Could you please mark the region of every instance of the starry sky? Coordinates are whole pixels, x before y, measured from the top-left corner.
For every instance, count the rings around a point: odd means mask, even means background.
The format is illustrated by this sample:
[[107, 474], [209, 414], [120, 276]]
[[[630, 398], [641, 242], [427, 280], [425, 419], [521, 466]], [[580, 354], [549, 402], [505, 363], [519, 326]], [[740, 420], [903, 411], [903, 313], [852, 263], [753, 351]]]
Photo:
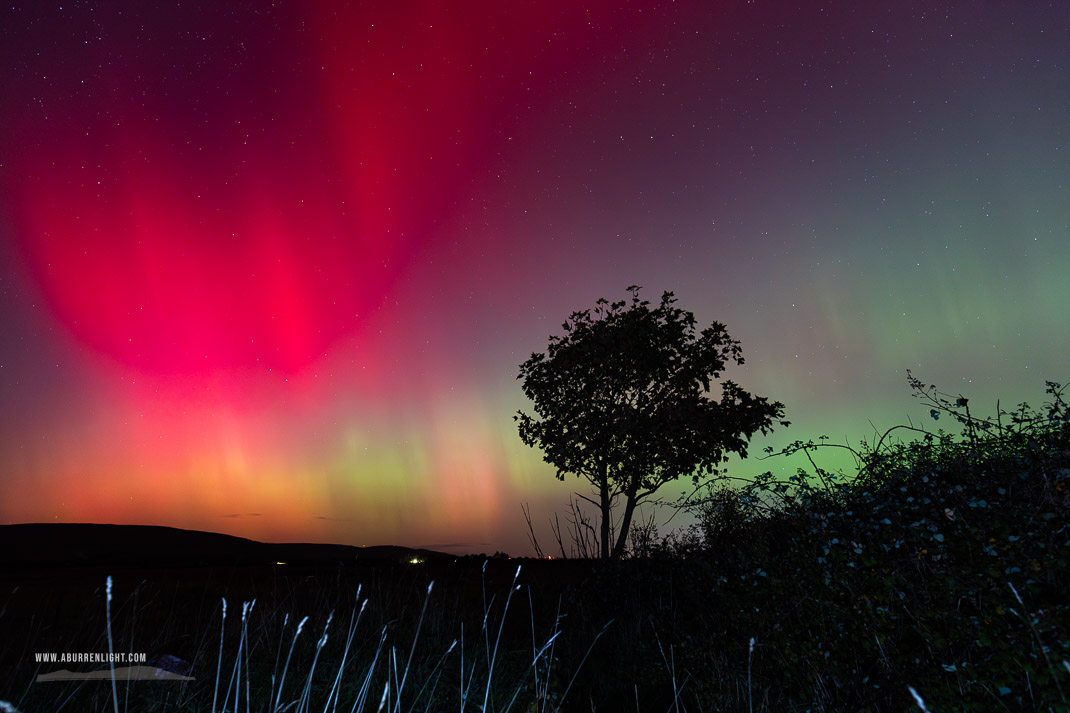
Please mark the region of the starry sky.
[[516, 379], [519, 363], [546, 345], [568, 314], [638, 284], [651, 302], [670, 289], [701, 324], [720, 320], [743, 345], [746, 364], [725, 374], [753, 392], [783, 402], [792, 426], [753, 440], [750, 459], [730, 464], [733, 475], [795, 469], [791, 462], [755, 460], [763, 448], [825, 435], [843, 444], [928, 413], [906, 388], [906, 369], [986, 412], [1024, 400], [1040, 405], [1046, 380], [1070, 381], [1067, 365], [1070, 243], [1070, 9], [1062, 2], [974, 0], [577, 2], [323, 1], [173, 2], [8, 2], [0, 17], [0, 522], [116, 522], [204, 529], [266, 540], [428, 546], [454, 552], [530, 552], [521, 504], [529, 503], [544, 550], [552, 550], [546, 521], [584, 481], [557, 481], [540, 453], [521, 444], [511, 414], [528, 407]]

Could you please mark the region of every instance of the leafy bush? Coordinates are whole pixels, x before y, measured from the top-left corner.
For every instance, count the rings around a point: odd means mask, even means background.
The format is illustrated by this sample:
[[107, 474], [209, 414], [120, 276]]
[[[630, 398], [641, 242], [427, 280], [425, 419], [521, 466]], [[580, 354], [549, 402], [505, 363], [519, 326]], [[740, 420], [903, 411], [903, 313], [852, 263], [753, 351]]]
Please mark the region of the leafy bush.
[[[796, 442], [783, 453], [805, 451], [816, 468], [780, 482], [767, 473], [735, 491], [712, 485], [696, 506], [703, 544], [687, 553], [694, 590], [708, 593], [692, 612], [717, 612], [689, 620], [686, 630], [692, 644], [681, 638], [677, 661], [706, 687], [699, 699], [715, 710], [734, 695], [712, 677], [716, 661], [735, 661], [735, 688], [740, 689], [741, 665], [749, 664], [751, 682], [762, 681], [762, 697], [778, 710], [903, 710], [916, 704], [907, 687], [917, 690], [930, 710], [1066, 710], [1070, 653], [1070, 527], [1070, 414], [1059, 384], [1047, 383], [1051, 400], [1040, 413], [1021, 403], [1014, 412], [999, 411], [994, 419], [976, 419], [963, 396], [953, 399], [911, 377], [909, 383], [935, 420], [944, 415], [963, 426], [960, 436], [899, 426], [857, 452], [860, 473], [851, 481], [818, 468], [812, 454], [832, 444]], [[898, 429], [919, 436], [908, 442], [888, 439]], [[672, 627], [662, 612], [661, 629], [681, 633], [686, 627]], [[759, 643], [753, 656], [748, 646], [751, 636]]]

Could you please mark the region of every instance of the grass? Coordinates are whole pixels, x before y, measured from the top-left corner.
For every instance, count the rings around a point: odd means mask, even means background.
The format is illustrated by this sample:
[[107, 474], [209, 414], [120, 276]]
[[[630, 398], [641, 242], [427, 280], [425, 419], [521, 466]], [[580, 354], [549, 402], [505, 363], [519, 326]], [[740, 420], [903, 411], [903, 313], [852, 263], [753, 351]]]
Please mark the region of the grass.
[[[217, 600], [214, 627], [203, 621], [204, 602], [191, 596], [167, 611], [135, 606], [138, 598], [151, 588], [145, 580], [112, 611], [113, 597], [121, 588], [122, 580], [106, 577], [102, 603], [99, 590], [89, 598], [102, 606], [100, 614], [80, 613], [99, 626], [99, 635], [78, 627], [74, 636], [55, 637], [54, 622], [29, 622], [31, 644], [19, 649], [13, 677], [8, 680], [4, 706], [27, 713], [40, 710], [189, 711], [351, 711], [556, 711], [568, 698], [576, 679], [558, 670], [561, 616], [537, 616], [530, 586], [518, 584], [524, 565], [516, 566], [506, 591], [487, 592], [485, 581], [488, 563], [497, 571], [506, 563], [487, 561], [478, 574], [484, 582], [478, 610], [456, 607], [462, 590], [439, 592], [427, 566], [398, 566], [371, 573], [369, 590], [354, 579], [369, 572], [346, 571], [288, 576], [275, 573], [269, 590], [235, 608], [223, 597]], [[44, 667], [33, 662], [32, 650], [158, 652], [170, 642], [175, 661], [188, 661], [196, 680], [183, 682], [107, 681], [33, 682]], [[267, 575], [255, 571], [245, 583], [247, 589], [265, 589]], [[340, 598], [351, 591], [352, 598], [340, 629], [336, 613]], [[283, 607], [305, 604], [311, 613], [302, 616]], [[585, 660], [602, 634], [597, 634], [584, 654]], [[423, 594], [418, 608], [413, 601], [417, 589]], [[85, 670], [87, 666], [69, 665], [72, 670]], [[191, 629], [199, 633], [194, 641], [188, 635]]]

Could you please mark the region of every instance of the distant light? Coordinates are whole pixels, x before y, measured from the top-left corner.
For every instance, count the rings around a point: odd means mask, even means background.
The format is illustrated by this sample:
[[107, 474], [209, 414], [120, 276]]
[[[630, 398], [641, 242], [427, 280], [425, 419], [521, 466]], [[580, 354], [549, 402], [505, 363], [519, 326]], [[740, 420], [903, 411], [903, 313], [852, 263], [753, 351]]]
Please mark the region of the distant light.
[[286, 565], [287, 563], [283, 561], [278, 561], [277, 560], [276, 565]]
[[424, 559], [417, 557], [413, 557], [409, 562], [412, 564], [419, 564], [423, 563]]

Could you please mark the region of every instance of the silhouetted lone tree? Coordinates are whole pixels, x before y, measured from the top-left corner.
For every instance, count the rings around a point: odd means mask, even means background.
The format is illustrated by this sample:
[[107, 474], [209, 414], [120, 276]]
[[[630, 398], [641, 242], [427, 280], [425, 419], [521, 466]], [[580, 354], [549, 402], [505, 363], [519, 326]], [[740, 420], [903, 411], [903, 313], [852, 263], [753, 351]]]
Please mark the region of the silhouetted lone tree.
[[[723, 324], [716, 322], [696, 335], [694, 314], [674, 307], [674, 294], [666, 291], [656, 309], [639, 297], [639, 287], [630, 286], [631, 302], [599, 299], [594, 310], [575, 311], [563, 325], [565, 336], [550, 336], [547, 354], [535, 353], [519, 367], [524, 392], [533, 402], [537, 418], [519, 412], [515, 417], [523, 443], [544, 450], [544, 460], [554, 466], [561, 481], [568, 472], [584, 477], [596, 488], [598, 501], [579, 496], [598, 507], [601, 515], [601, 558], [622, 556], [635, 507], [663, 485], [682, 476], [713, 473], [730, 451], [746, 458], [749, 439], [757, 430], [765, 434], [783, 414], [783, 404], [750, 394], [731, 381], [722, 382], [720, 402], [710, 398], [711, 379], [718, 379], [728, 360], [743, 365], [740, 342], [729, 337]], [[626, 502], [614, 545], [610, 545], [611, 517], [616, 500], [623, 496]]]

